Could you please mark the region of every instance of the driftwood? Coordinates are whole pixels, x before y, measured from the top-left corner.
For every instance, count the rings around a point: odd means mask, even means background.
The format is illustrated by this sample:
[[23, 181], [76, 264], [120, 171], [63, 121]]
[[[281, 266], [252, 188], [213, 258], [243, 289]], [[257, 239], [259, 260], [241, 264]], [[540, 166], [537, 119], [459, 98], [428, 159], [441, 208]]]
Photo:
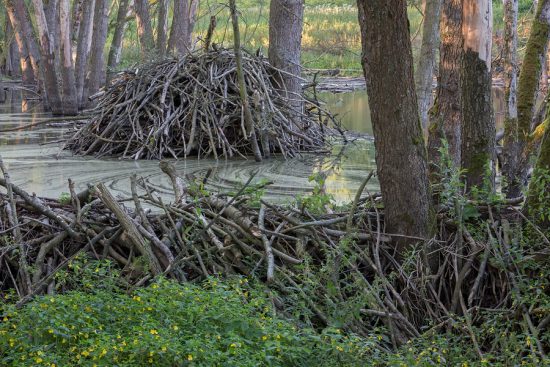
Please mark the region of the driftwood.
[[[384, 325], [391, 333], [391, 341], [397, 345], [424, 332], [426, 327], [468, 334], [480, 355], [491, 350], [491, 342], [477, 340], [473, 329], [485, 320], [486, 313], [499, 313], [518, 320], [519, 326], [533, 338], [535, 352], [542, 356], [546, 351], [537, 336], [549, 327], [548, 315], [541, 311], [544, 305], [518, 303], [519, 279], [526, 276], [510, 256], [515, 222], [520, 220], [512, 206], [505, 205], [498, 212], [486, 204], [478, 206], [486, 222], [485, 241], [471, 235], [465, 227], [457, 227], [445, 210], [438, 214], [439, 233], [433, 238], [419, 239], [419, 246], [411, 248], [412, 255], [395, 254], [394, 240], [399, 235], [384, 233], [384, 215], [376, 196], [362, 197], [359, 192], [350, 208], [330, 214], [315, 214], [300, 206], [281, 206], [262, 201], [253, 205], [245, 193], [252, 188], [252, 177], [231, 197], [204, 191], [202, 179], [186, 184], [170, 163], [162, 162], [160, 167], [173, 181], [175, 202], [165, 204], [143, 180], [132, 179], [132, 198], [115, 199], [103, 184], [88, 191], [88, 195], [80, 195], [70, 186], [71, 200], [63, 202], [34, 196], [2, 179], [0, 185], [11, 190], [11, 195], [0, 193], [0, 297], [12, 290], [19, 294], [21, 306], [35, 295], [55, 291], [55, 275], [81, 253], [96, 259], [109, 259], [120, 267], [124, 282], [130, 287], [145, 285], [158, 274], [182, 281], [199, 281], [209, 276], [241, 274], [264, 281], [275, 291], [273, 301], [282, 312], [299, 302], [309, 307], [303, 319], [317, 326], [329, 325], [340, 313], [336, 305], [356, 305], [345, 327], [355, 332], [368, 334], [374, 326]], [[550, 252], [532, 250], [523, 256], [534, 261], [547, 262]], [[128, 201], [134, 208], [125, 206]]]
[[[96, 108], [88, 113], [93, 115], [89, 122], [68, 140], [65, 148], [81, 155], [112, 156], [136, 159], [161, 159], [165, 157], [180, 158], [190, 156], [225, 158], [254, 155], [258, 160], [272, 153], [279, 153], [287, 157], [295, 156], [301, 152], [325, 150], [326, 136], [337, 131], [328, 127], [337, 125], [333, 117], [321, 108], [316, 100], [301, 95], [285, 97], [272, 85], [270, 77], [280, 71], [272, 67], [264, 57], [252, 55], [240, 50], [235, 57], [235, 51], [221, 49], [190, 54], [180, 59], [170, 59], [142, 66], [134, 70], [121, 73], [106, 90], [97, 95], [98, 103]], [[304, 99], [304, 111], [293, 111], [294, 99]]]

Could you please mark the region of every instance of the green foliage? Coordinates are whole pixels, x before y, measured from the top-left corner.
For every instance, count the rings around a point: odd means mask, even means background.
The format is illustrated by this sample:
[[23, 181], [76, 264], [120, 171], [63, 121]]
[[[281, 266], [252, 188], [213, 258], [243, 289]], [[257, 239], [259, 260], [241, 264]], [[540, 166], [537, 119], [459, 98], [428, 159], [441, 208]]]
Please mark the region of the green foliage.
[[65, 205], [70, 204], [71, 202], [71, 196], [70, 194], [66, 192], [62, 192], [59, 197], [59, 200], [60, 204]]
[[534, 219], [538, 223], [550, 223], [550, 192], [548, 188], [550, 185], [550, 173], [548, 170], [537, 168], [532, 177], [529, 184], [529, 196], [527, 206], [529, 216]]
[[210, 279], [202, 285], [181, 284], [161, 279], [148, 287], [128, 294], [111, 290], [96, 289], [92, 292], [74, 291], [63, 295], [40, 297], [19, 310], [12, 306], [4, 305], [1, 311], [3, 320], [0, 325], [0, 364], [12, 366], [188, 366], [298, 366], [360, 366], [367, 351], [372, 345], [357, 337], [345, 336], [338, 330], [328, 329], [319, 334], [310, 329], [299, 329], [288, 321], [274, 317], [271, 305], [263, 289], [249, 286], [245, 278], [222, 282], [216, 279]]
[[309, 182], [314, 182], [315, 185], [312, 191], [311, 195], [297, 197], [297, 201], [299, 208], [306, 209], [312, 213], [318, 214], [319, 213], [323, 213], [327, 211], [327, 207], [334, 207], [334, 199], [333, 195], [326, 193], [325, 188], [326, 175], [323, 173], [314, 173], [308, 178]]

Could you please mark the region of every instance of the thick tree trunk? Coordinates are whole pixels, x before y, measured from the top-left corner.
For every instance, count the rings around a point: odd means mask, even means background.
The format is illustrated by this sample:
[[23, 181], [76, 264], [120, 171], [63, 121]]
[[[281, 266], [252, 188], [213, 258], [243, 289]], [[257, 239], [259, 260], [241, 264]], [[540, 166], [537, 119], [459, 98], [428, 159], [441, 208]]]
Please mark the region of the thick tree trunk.
[[168, 12], [169, 0], [159, 0], [157, 10], [157, 34], [156, 47], [160, 57], [165, 57], [167, 48], [167, 38], [168, 16]]
[[[550, 227], [550, 217], [548, 214], [550, 206], [550, 129], [546, 127], [542, 141], [538, 157], [528, 189], [524, 210], [529, 217], [538, 225], [546, 230]], [[547, 122], [550, 118], [550, 106], [547, 106], [546, 117]]]
[[70, 31], [71, 27], [70, 14], [70, 7], [69, 0], [61, 0], [59, 9], [60, 11], [60, 39], [62, 60], [61, 67], [63, 86], [63, 94], [62, 98], [63, 106], [63, 113], [67, 115], [75, 115], [78, 111], [78, 107], [72, 52], [72, 47]]
[[357, 0], [363, 50], [362, 61], [370, 104], [375, 141], [377, 169], [384, 205], [386, 229], [390, 233], [421, 237], [430, 237], [433, 229], [433, 219], [428, 178], [426, 151], [419, 115], [414, 83], [412, 51], [405, 0]]
[[463, 24], [464, 52], [462, 66], [462, 77], [461, 81], [463, 126], [462, 131], [462, 147], [461, 151], [462, 167], [466, 172], [464, 178], [467, 190], [477, 187], [493, 190], [494, 186], [495, 134], [496, 134], [492, 103], [492, 84], [491, 61], [492, 37], [492, 0], [463, 0]]
[[423, 128], [426, 128], [428, 121], [428, 111], [432, 104], [433, 100], [433, 95], [432, 88], [434, 72], [436, 60], [436, 52], [439, 45], [439, 24], [441, 4], [441, 0], [424, 0], [424, 15], [422, 41], [419, 63], [415, 74], [416, 88], [420, 115]]
[[83, 96], [88, 93], [84, 93], [86, 77], [87, 77], [88, 63], [90, 48], [90, 42], [92, 33], [94, 16], [95, 0], [88, 0], [84, 2], [82, 10], [82, 18], [79, 30], [76, 54], [75, 68], [76, 90], [79, 107], [83, 107], [85, 103]]
[[142, 55], [144, 56], [152, 51], [154, 46], [154, 41], [148, 0], [135, 0], [134, 6], [137, 26], [138, 34], [141, 47]]
[[533, 153], [530, 144], [534, 111], [538, 93], [538, 88], [548, 49], [548, 41], [550, 34], [550, 0], [541, 0], [538, 6], [537, 13], [533, 22], [522, 65], [519, 78], [517, 109], [517, 120], [509, 120], [506, 126], [504, 146], [504, 154], [507, 160], [505, 167], [505, 175], [507, 182], [506, 192], [508, 197], [519, 197], [527, 182], [527, 176], [530, 158]]
[[198, 0], [175, 0], [174, 3], [173, 19], [170, 32], [169, 45], [169, 50], [181, 55], [185, 54], [191, 50], [192, 46], [192, 34], [196, 19], [196, 13], [198, 5]]
[[270, 5], [269, 28], [269, 47], [268, 54], [271, 65], [284, 72], [282, 73], [275, 73], [272, 77], [275, 86], [280, 92], [284, 96], [290, 99], [295, 99], [294, 110], [301, 115], [303, 106], [300, 101], [302, 93], [301, 78], [300, 80], [301, 70], [301, 44], [303, 24], [304, 8], [304, 0], [272, 0]]
[[106, 74], [104, 58], [104, 47], [106, 42], [108, 30], [108, 24], [109, 0], [96, 0], [95, 4], [92, 43], [90, 52], [89, 67], [89, 74], [86, 83], [86, 87], [83, 94], [83, 103], [88, 105], [87, 98], [99, 91], [99, 89], [105, 82], [106, 78]]
[[[8, 18], [15, 37], [14, 36], [16, 42], [20, 61], [19, 63], [21, 70], [23, 84], [27, 86], [36, 85], [37, 83], [31, 62], [30, 54], [29, 53], [22, 30], [22, 27], [18, 17], [17, 18], [15, 7], [12, 0], [5, 0], [4, 2]], [[6, 39], [8, 39], [9, 30], [6, 28]]]
[[435, 102], [429, 114], [428, 154], [431, 163], [430, 167], [431, 177], [435, 179], [437, 168], [440, 162], [440, 149], [442, 145], [442, 138], [447, 140], [450, 158], [456, 167], [460, 167], [461, 161], [461, 128], [462, 124], [460, 79], [461, 75], [461, 61], [463, 56], [462, 39], [462, 0], [443, 0], [440, 28], [440, 50], [439, 73]]
[[107, 68], [107, 84], [110, 82], [112, 73], [114, 72], [120, 60], [121, 55], [122, 51], [122, 43], [126, 27], [127, 22], [126, 21], [128, 10], [129, 4], [129, 0], [120, 0], [118, 10], [116, 23], [112, 41], [110, 48], [108, 59]]
[[55, 52], [49, 38], [50, 34], [48, 28], [42, 0], [32, 0], [35, 12], [36, 24], [40, 40], [41, 56], [41, 63], [43, 71], [44, 86], [48, 104], [53, 114], [63, 114], [62, 104], [57, 82], [58, 80], [55, 63]]

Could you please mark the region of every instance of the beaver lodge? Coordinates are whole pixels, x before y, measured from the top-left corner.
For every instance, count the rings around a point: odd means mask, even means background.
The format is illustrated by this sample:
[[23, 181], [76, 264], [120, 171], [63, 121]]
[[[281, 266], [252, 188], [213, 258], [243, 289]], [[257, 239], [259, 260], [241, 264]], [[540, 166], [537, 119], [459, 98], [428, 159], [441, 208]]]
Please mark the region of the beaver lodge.
[[281, 154], [285, 157], [292, 157], [301, 152], [310, 152], [324, 149], [326, 135], [330, 130], [327, 124], [335, 119], [321, 108], [315, 97], [289, 95], [273, 87], [272, 76], [282, 72], [272, 67], [264, 57], [243, 53], [243, 70], [246, 94], [241, 94], [234, 51], [224, 49], [191, 54], [179, 59], [169, 59], [142, 66], [134, 70], [120, 73], [108, 88], [98, 96], [98, 103], [92, 112], [92, 119], [68, 140], [65, 148], [79, 155], [112, 156], [136, 159], [160, 159], [164, 157], [180, 158], [190, 156], [224, 158], [239, 156]]

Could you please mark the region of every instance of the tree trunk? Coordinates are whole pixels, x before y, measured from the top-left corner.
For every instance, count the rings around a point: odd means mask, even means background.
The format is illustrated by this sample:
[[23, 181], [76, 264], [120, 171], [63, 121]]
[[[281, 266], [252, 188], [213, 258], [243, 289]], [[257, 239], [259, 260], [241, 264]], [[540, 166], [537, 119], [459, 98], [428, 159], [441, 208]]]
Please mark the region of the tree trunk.
[[304, 8], [304, 0], [272, 0], [270, 5], [269, 26], [269, 51], [268, 49], [269, 62], [276, 68], [284, 72], [276, 73], [272, 76], [275, 88], [278, 89], [280, 94], [290, 99], [296, 100], [293, 106], [294, 110], [300, 115], [303, 107], [300, 101], [302, 93], [301, 77], [301, 45], [303, 24]]
[[462, 124], [460, 80], [461, 76], [461, 61], [463, 56], [462, 41], [462, 0], [443, 0], [440, 28], [440, 49], [439, 72], [435, 102], [429, 114], [428, 152], [430, 160], [430, 177], [434, 179], [441, 159], [440, 154], [440, 149], [442, 145], [442, 139], [446, 140], [448, 144], [449, 156], [456, 168], [460, 167], [461, 161], [461, 128]]
[[72, 43], [73, 55], [76, 51], [77, 45], [79, 32], [82, 19], [83, 4], [84, 0], [75, 0], [73, 4], [71, 22], [72, 20], [71, 29], [71, 41]]
[[41, 76], [39, 64], [40, 62], [40, 54], [33, 30], [28, 10], [24, 0], [10, 0], [10, 3], [13, 7], [13, 12], [14, 18], [18, 20], [20, 28], [30, 60], [30, 61], [34, 75], [34, 79], [40, 88], [40, 82]]
[[[20, 65], [22, 73], [22, 81], [25, 86], [36, 85], [37, 81], [35, 77], [29, 53], [22, 30], [22, 28], [19, 19], [16, 14], [15, 7], [12, 0], [5, 0], [4, 2], [8, 18], [15, 37], [14, 36], [16, 42], [20, 60]], [[8, 30], [6, 30], [6, 41], [8, 38]]]
[[62, 60], [61, 67], [63, 86], [63, 94], [62, 98], [63, 106], [63, 113], [67, 115], [74, 115], [78, 113], [78, 108], [73, 61], [72, 54], [72, 47], [70, 31], [71, 27], [70, 14], [70, 7], [69, 0], [61, 0], [60, 5], [60, 39]]
[[152, 27], [148, 0], [135, 0], [134, 6], [137, 26], [138, 34], [141, 47], [142, 54], [144, 58], [146, 54], [152, 51], [154, 46], [153, 32]]
[[59, 45], [60, 47], [59, 37], [60, 33], [59, 10], [59, 0], [46, 0], [44, 5], [44, 10], [48, 27], [50, 42], [52, 48], [55, 55], [55, 62], [57, 74], [60, 75], [60, 62], [61, 58]]
[[157, 27], [157, 38], [156, 47], [159, 54], [162, 58], [166, 56], [167, 42], [168, 13], [169, 0], [159, 0], [158, 2]]
[[[387, 232], [409, 236], [430, 237], [433, 229], [433, 217], [428, 178], [426, 151], [419, 115], [413, 75], [413, 63], [406, 0], [357, 0], [363, 52], [362, 61], [366, 81], [375, 140], [377, 170], [383, 198], [386, 228]], [[412, 240], [403, 240], [401, 245], [408, 244]]]
[[106, 75], [104, 57], [104, 47], [106, 42], [108, 30], [108, 24], [109, 0], [96, 0], [95, 4], [93, 33], [89, 64], [89, 75], [86, 81], [86, 87], [84, 91], [83, 98], [84, 104], [88, 104], [88, 97], [98, 92], [100, 87], [105, 83]]
[[58, 80], [55, 63], [55, 51], [50, 43], [49, 32], [42, 0], [32, 0], [35, 12], [36, 24], [40, 40], [41, 56], [41, 63], [43, 71], [44, 86], [48, 105], [54, 115], [59, 114], [63, 114], [63, 110], [57, 82]]
[[436, 60], [436, 53], [439, 43], [439, 23], [441, 4], [441, 0], [424, 0], [424, 18], [423, 25], [422, 42], [418, 67], [415, 76], [417, 96], [418, 98], [420, 115], [423, 128], [426, 128], [428, 121], [428, 111], [431, 106], [433, 99], [433, 94], [432, 90], [433, 78]]
[[86, 76], [87, 76], [87, 70], [90, 48], [90, 42], [92, 33], [94, 14], [95, 0], [88, 0], [84, 2], [82, 10], [82, 18], [79, 30], [76, 54], [75, 68], [76, 90], [79, 107], [83, 107], [85, 103], [83, 96], [88, 93], [84, 93]]
[[462, 113], [463, 117], [461, 154], [462, 168], [466, 170], [464, 177], [467, 190], [477, 187], [493, 190], [494, 186], [495, 132], [495, 126], [493, 114], [491, 89], [492, 85], [491, 60], [492, 36], [492, 0], [463, 0], [463, 24], [464, 52], [462, 66], [461, 88], [462, 92]]
[[[550, 227], [550, 217], [549, 213], [550, 203], [550, 129], [546, 127], [542, 141], [538, 157], [529, 186], [524, 211], [537, 225], [546, 230]], [[550, 118], [550, 106], [547, 106], [546, 117], [547, 122]]]
[[178, 54], [183, 55], [190, 51], [192, 47], [192, 34], [196, 19], [196, 13], [198, 5], [198, 0], [175, 0], [174, 3], [173, 19], [170, 32], [169, 47], [169, 51], [174, 51]]
[[108, 59], [107, 68], [107, 84], [110, 82], [112, 73], [114, 72], [120, 60], [121, 55], [122, 51], [122, 43], [126, 27], [127, 22], [126, 21], [128, 10], [129, 4], [129, 0], [120, 0], [118, 10], [116, 23], [112, 41], [110, 48]]
[[527, 175], [529, 168], [529, 160], [532, 153], [530, 138], [538, 91], [539, 82], [545, 62], [548, 46], [548, 41], [550, 34], [550, 0], [541, 0], [538, 6], [537, 13], [533, 22], [530, 35], [528, 40], [519, 78], [517, 108], [517, 120], [509, 120], [505, 127], [504, 155], [506, 160], [504, 173], [507, 181], [506, 193], [508, 197], [519, 197], [527, 182]]

